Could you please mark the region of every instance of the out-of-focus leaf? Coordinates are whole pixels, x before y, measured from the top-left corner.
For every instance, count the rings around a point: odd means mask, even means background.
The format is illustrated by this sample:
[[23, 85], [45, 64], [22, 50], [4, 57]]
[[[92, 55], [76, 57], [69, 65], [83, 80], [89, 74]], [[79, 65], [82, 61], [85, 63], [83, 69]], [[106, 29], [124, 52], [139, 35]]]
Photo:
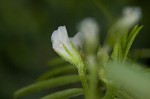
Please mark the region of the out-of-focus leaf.
[[113, 58], [111, 59], [118, 60], [122, 59], [123, 51], [122, 53], [122, 48], [120, 40], [117, 42], [116, 43], [114, 46], [113, 51], [111, 56]]
[[136, 62], [140, 57], [141, 59], [141, 57], [143, 53], [143, 51], [142, 50], [138, 50], [136, 53], [136, 56], [135, 54], [134, 58], [132, 62]]
[[77, 73], [77, 68], [76, 70], [75, 66], [72, 66], [68, 65], [70, 66], [61, 67], [51, 70], [50, 70], [42, 75], [38, 78], [38, 81], [41, 81], [52, 77], [57, 76], [61, 74], [72, 73]]
[[106, 87], [107, 85], [107, 90], [104, 97], [102, 98], [105, 99], [114, 99], [116, 97], [118, 89], [113, 83], [107, 83]]
[[70, 75], [68, 76], [64, 76], [51, 79], [35, 83], [36, 84], [32, 84], [23, 88], [19, 89], [21, 90], [16, 91], [14, 96], [16, 97], [14, 98], [17, 98], [31, 93], [41, 91], [45, 89], [47, 89], [60, 86], [68, 84], [73, 83], [79, 82], [80, 80], [78, 76], [79, 75]]
[[[131, 95], [129, 96], [131, 96], [135, 99], [150, 99], [150, 93], [149, 95], [150, 89], [150, 80], [149, 78], [145, 76], [143, 72], [137, 70], [136, 67], [132, 68], [130, 67], [133, 66], [129, 63], [124, 63], [112, 62], [110, 63], [109, 63], [107, 67], [108, 67], [107, 70], [108, 78], [119, 84], [121, 89], [124, 90], [122, 91]], [[137, 67], [138, 69], [138, 66]]]
[[[132, 98], [134, 97], [129, 96], [127, 93], [123, 92], [120, 90], [117, 92], [117, 96], [120, 97], [122, 98], [121, 99], [134, 99]], [[118, 98], [119, 99], [120, 99], [121, 98]]]
[[135, 39], [135, 38], [139, 32], [142, 28], [144, 26], [139, 26], [138, 28], [137, 24], [132, 30], [129, 35], [127, 39], [127, 43], [125, 47], [124, 54], [124, 60], [126, 60], [127, 56], [132, 45]]
[[145, 59], [146, 58], [150, 58], [150, 49], [146, 49], [148, 48], [144, 49], [133, 49], [130, 53], [131, 57], [130, 55], [130, 58], [134, 58], [133, 61], [134, 62], [138, 59], [140, 58]]
[[67, 98], [72, 97], [83, 94], [83, 90], [80, 88], [71, 88], [73, 89], [69, 89], [57, 92], [51, 94], [43, 97], [40, 99], [69, 99]]

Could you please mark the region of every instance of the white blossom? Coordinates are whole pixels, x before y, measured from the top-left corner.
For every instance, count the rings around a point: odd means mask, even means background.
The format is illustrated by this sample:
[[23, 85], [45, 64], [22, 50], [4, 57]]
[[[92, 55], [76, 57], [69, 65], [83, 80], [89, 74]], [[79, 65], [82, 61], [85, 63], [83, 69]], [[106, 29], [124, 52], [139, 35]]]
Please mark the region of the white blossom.
[[84, 39], [90, 41], [88, 42], [93, 42], [93, 40], [95, 40], [97, 38], [99, 30], [99, 27], [97, 23], [94, 19], [90, 18], [86, 18], [88, 19], [83, 20], [80, 25], [79, 30], [82, 34], [83, 32], [83, 35]]
[[77, 34], [73, 39], [72, 37], [73, 43], [68, 36], [67, 31], [65, 26], [59, 26], [61, 27], [57, 27], [59, 28], [53, 32], [51, 38], [53, 49], [62, 57], [66, 60], [74, 64], [79, 63], [82, 61], [82, 60], [75, 46], [75, 45], [79, 46], [77, 45], [81, 42], [76, 42], [77, 39], [79, 34]]
[[88, 19], [83, 20], [79, 26], [79, 31], [81, 32], [84, 44], [84, 49], [86, 54], [95, 54], [99, 45], [99, 27], [97, 23], [94, 19], [90, 18], [86, 18]]
[[124, 27], [131, 27], [137, 23], [141, 17], [142, 13], [141, 14], [141, 9], [138, 7], [127, 7], [123, 9], [123, 15], [119, 21], [118, 25], [120, 25]]
[[69, 58], [70, 56], [66, 51], [64, 48], [64, 45], [71, 53], [72, 49], [72, 48], [70, 44], [70, 41], [68, 36], [67, 31], [65, 26], [60, 26], [57, 31], [56, 29], [52, 34], [51, 38], [53, 49], [58, 53], [64, 56]]

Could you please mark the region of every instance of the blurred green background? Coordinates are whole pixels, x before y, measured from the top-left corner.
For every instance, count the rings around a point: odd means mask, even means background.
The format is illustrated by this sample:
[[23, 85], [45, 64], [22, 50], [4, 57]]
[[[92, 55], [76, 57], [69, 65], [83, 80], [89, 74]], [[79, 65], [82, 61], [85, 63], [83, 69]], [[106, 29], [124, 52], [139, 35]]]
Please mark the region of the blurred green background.
[[56, 56], [56, 55], [52, 49], [51, 44], [51, 34], [58, 26], [62, 25], [66, 25], [67, 29], [69, 33], [69, 36], [73, 36], [77, 31], [77, 26], [80, 21], [85, 18], [90, 17], [95, 18], [98, 22], [100, 26], [101, 32], [101, 40], [103, 40], [107, 32], [107, 30], [111, 23], [121, 15], [121, 9], [126, 6], [137, 6], [141, 7], [143, 14], [142, 20], [139, 23], [144, 25], [144, 27], [134, 43], [134, 48], [150, 48], [149, 37], [150, 39], [150, 27], [149, 29], [150, 15], [149, 11], [150, 9], [150, 5], [149, 7], [150, 1], [148, 0], [0, 0], [0, 99], [11, 99], [13, 95], [14, 91], [24, 86], [34, 82], [38, 76], [48, 69], [47, 65], [49, 60]]

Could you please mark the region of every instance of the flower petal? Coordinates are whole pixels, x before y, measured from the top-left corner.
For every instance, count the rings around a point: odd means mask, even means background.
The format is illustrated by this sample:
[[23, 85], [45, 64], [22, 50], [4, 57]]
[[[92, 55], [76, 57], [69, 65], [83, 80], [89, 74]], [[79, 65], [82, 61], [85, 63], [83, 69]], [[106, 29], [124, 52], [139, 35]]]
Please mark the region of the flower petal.
[[83, 35], [81, 33], [77, 33], [75, 36], [70, 38], [70, 40], [71, 40], [73, 44], [76, 48], [78, 51], [81, 47], [82, 49], [83, 43], [83, 37], [82, 39]]
[[130, 27], [134, 25], [138, 22], [141, 17], [142, 13], [141, 15], [141, 9], [138, 7], [127, 7], [123, 9], [123, 15], [121, 19], [120, 20], [120, 24], [118, 25], [123, 25], [125, 27]]

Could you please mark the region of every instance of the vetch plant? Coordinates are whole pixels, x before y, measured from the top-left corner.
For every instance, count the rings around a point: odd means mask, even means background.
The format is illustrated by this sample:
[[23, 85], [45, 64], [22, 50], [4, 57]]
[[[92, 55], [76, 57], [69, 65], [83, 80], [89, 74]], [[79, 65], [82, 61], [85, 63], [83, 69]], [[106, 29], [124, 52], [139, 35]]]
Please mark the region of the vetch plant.
[[75, 40], [79, 40], [77, 38], [78, 35], [74, 37], [76, 38], [72, 38], [72, 40], [74, 43], [74, 45], [71, 41], [68, 36], [67, 31], [65, 27], [66, 26], [60, 26], [57, 31], [56, 29], [52, 34], [51, 38], [53, 45], [53, 49], [63, 58], [67, 61], [68, 61], [76, 66], [77, 66], [80, 79], [81, 79], [85, 95], [86, 94], [87, 94], [88, 87], [86, 77], [86, 68], [84, 63], [76, 49], [75, 45], [78, 46], [80, 45], [78, 45], [80, 42], [79, 43]]
[[[66, 99], [80, 95], [82, 95], [86, 99], [140, 99], [144, 98], [145, 99], [149, 99], [150, 95], [148, 94], [150, 86], [149, 85], [150, 81], [148, 77], [149, 73], [146, 71], [147, 69], [132, 61], [135, 61], [129, 55], [130, 50], [135, 38], [142, 28], [143, 26], [136, 25], [141, 17], [141, 12], [140, 8], [134, 7], [128, 7], [123, 10], [123, 16], [116, 21], [110, 28], [108, 31], [108, 33], [103, 45], [100, 42], [99, 34], [100, 30], [98, 23], [94, 19], [90, 18], [84, 19], [78, 27], [79, 32], [73, 37], [69, 38], [68, 35], [67, 30], [65, 26], [59, 26], [58, 29], [53, 32], [51, 38], [53, 50], [64, 60], [59, 59], [61, 58], [55, 59], [50, 61], [51, 66], [55, 67], [55, 68], [45, 73], [39, 77], [38, 82], [34, 83], [15, 92], [15, 98], [18, 98], [28, 94], [40, 91], [70, 84], [75, 83], [81, 82], [82, 86], [67, 89], [59, 90], [55, 92], [42, 97], [41, 99]], [[69, 62], [67, 64], [63, 60]], [[139, 86], [143, 84], [143, 87]]]

